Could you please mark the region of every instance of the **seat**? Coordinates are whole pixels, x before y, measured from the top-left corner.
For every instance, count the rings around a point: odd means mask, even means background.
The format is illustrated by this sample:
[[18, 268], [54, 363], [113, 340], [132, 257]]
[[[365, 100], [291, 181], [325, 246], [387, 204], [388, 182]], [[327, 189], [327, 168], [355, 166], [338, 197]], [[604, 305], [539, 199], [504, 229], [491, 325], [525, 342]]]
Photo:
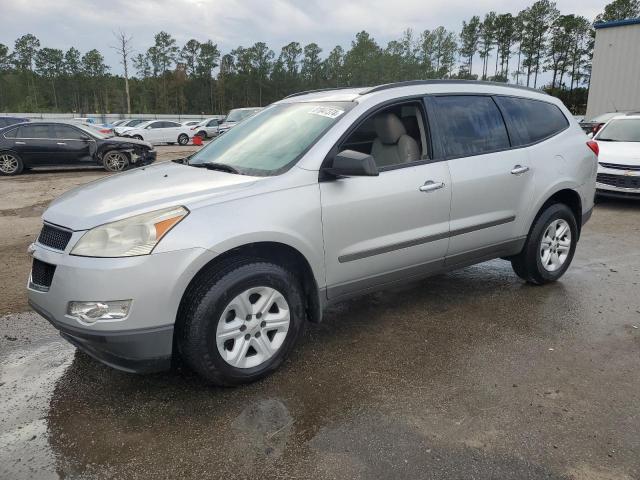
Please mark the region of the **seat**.
[[405, 127], [400, 119], [393, 113], [383, 113], [374, 117], [374, 123], [376, 134], [376, 138], [373, 143], [371, 153], [378, 167], [382, 167], [407, 163], [419, 160], [420, 156], [419, 149], [417, 142], [407, 134]]

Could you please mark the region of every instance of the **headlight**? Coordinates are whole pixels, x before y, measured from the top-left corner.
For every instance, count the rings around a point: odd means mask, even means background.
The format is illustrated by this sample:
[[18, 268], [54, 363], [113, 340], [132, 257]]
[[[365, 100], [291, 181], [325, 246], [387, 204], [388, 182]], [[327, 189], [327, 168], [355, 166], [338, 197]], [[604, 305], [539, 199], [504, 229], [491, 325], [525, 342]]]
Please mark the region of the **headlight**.
[[178, 206], [155, 211], [135, 216], [96, 227], [84, 234], [72, 250], [71, 255], [98, 257], [121, 257], [145, 255], [150, 253], [166, 233], [168, 232], [188, 214], [186, 207]]

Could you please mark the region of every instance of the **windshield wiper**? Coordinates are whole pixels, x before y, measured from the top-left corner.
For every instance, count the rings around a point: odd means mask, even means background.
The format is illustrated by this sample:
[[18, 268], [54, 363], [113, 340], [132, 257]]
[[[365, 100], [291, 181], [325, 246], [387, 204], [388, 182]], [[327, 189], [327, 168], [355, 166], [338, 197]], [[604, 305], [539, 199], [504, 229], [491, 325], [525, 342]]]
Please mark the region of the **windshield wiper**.
[[206, 162], [208, 163], [193, 164], [189, 163], [190, 166], [201, 168], [205, 168], [211, 170], [223, 171], [224, 172], [236, 174], [241, 174], [235, 167], [225, 164], [218, 163], [212, 162]]

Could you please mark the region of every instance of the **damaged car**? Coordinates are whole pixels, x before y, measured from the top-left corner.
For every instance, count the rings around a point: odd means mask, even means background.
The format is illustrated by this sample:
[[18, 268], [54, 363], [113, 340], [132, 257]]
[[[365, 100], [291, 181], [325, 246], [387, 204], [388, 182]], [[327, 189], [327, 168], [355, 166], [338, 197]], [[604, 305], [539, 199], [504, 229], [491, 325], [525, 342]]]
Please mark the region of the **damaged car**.
[[98, 165], [111, 172], [122, 171], [130, 167], [146, 165], [156, 161], [156, 152], [150, 143], [130, 138], [122, 138], [104, 134], [89, 126], [78, 123], [64, 122], [30, 122], [30, 123], [14, 125], [0, 130], [0, 175], [17, 175], [28, 169], [35, 167]]

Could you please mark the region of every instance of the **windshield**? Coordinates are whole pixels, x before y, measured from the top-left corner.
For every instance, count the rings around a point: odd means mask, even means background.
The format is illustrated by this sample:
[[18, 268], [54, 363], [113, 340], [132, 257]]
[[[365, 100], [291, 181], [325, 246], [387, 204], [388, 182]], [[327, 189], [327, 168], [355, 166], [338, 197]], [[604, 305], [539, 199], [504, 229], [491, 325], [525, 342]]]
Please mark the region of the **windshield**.
[[635, 119], [625, 119], [611, 120], [599, 133], [596, 138], [596, 140], [621, 142], [640, 142], [640, 118]]
[[226, 118], [226, 122], [239, 122], [244, 119], [256, 113], [260, 109], [251, 109], [247, 110], [231, 110]]
[[114, 135], [107, 135], [100, 132], [96, 127], [85, 124], [83, 124], [77, 123], [79, 124], [75, 124], [75, 126], [94, 137], [101, 139], [106, 139], [111, 137]]
[[351, 109], [355, 104], [351, 102], [314, 102], [282, 104], [271, 106], [253, 117], [243, 122], [209, 144], [190, 158], [189, 165], [202, 166], [213, 164], [230, 166], [241, 174], [256, 175], [274, 175], [280, 173], [296, 162], [313, 143], [347, 111]]

